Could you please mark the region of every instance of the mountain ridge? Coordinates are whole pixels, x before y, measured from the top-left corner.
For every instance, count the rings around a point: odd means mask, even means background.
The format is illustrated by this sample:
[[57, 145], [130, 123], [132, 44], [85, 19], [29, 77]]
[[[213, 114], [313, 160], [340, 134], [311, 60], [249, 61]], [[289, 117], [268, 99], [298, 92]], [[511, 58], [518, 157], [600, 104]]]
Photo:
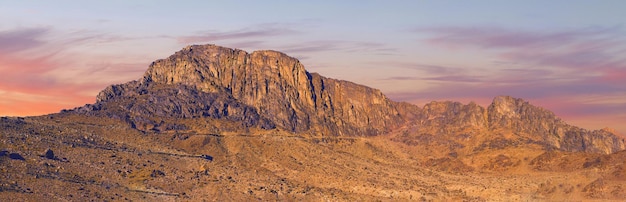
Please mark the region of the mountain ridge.
[[298, 60], [278, 51], [265, 50], [248, 53], [242, 50], [228, 48], [209, 44], [188, 46], [169, 57], [153, 62], [140, 80], [123, 84], [110, 86], [98, 94], [97, 103], [105, 102], [117, 96], [132, 96], [130, 92], [137, 94], [148, 93], [147, 88], [153, 84], [166, 85], [185, 85], [205, 93], [226, 94], [242, 104], [255, 108], [258, 115], [269, 120], [277, 127], [296, 133], [306, 133], [328, 135], [366, 136], [383, 135], [398, 130], [408, 124], [419, 123], [423, 126], [439, 128], [444, 133], [456, 133], [464, 128], [476, 130], [499, 131], [503, 130], [531, 140], [547, 147], [569, 151], [583, 151], [605, 153], [611, 153], [625, 149], [624, 141], [608, 129], [591, 131], [569, 125], [548, 110], [534, 106], [524, 100], [507, 96], [497, 96], [487, 108], [472, 103], [465, 105], [455, 102], [432, 102], [420, 108], [392, 101], [379, 90], [347, 81], [326, 78], [316, 73], [309, 73]]

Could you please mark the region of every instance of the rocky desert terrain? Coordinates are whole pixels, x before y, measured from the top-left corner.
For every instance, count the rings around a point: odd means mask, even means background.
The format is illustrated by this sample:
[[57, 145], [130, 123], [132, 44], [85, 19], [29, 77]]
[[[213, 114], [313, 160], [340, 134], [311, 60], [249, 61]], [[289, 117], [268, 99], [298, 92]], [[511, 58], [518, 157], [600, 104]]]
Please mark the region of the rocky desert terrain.
[[346, 81], [332, 79], [308, 72], [298, 60], [276, 51], [247, 52], [213, 45], [195, 45], [186, 47], [167, 58], [153, 62], [142, 77], [135, 81], [109, 86], [98, 95], [95, 103], [43, 116], [0, 118], [0, 201], [606, 201], [619, 201], [626, 198], [626, 149], [624, 139], [609, 129], [591, 131], [568, 124], [549, 111], [518, 98], [499, 96], [488, 106], [452, 102], [433, 102], [420, 106], [392, 101], [378, 90]]

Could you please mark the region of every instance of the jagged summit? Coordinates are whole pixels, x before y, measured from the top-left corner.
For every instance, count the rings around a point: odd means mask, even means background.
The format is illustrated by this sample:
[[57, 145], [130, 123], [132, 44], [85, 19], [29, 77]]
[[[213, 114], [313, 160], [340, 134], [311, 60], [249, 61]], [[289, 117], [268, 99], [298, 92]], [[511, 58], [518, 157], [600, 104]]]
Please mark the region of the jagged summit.
[[[466, 105], [456, 102], [432, 102], [421, 108], [409, 104], [393, 102], [378, 90], [350, 82], [327, 78], [315, 73], [308, 72], [298, 60], [280, 52], [268, 50], [249, 52], [213, 45], [195, 45], [186, 47], [167, 58], [153, 62], [140, 80], [108, 87], [97, 96], [97, 103], [90, 109], [101, 109], [107, 103], [125, 99], [120, 117], [126, 117], [134, 126], [141, 125], [145, 129], [160, 127], [159, 121], [150, 121], [149, 117], [156, 115], [164, 117], [182, 118], [207, 117], [241, 121], [243, 127], [278, 128], [293, 132], [334, 136], [363, 136], [380, 135], [404, 131], [409, 138], [421, 134], [432, 134], [444, 139], [471, 131], [494, 135], [501, 134], [515, 141], [568, 151], [579, 151], [611, 153], [624, 149], [624, 141], [607, 130], [589, 131], [569, 125], [549, 111], [532, 105], [524, 100], [507, 96], [497, 96], [487, 108], [471, 103]], [[136, 103], [148, 103], [148, 107]], [[458, 140], [449, 140], [459, 144]]]

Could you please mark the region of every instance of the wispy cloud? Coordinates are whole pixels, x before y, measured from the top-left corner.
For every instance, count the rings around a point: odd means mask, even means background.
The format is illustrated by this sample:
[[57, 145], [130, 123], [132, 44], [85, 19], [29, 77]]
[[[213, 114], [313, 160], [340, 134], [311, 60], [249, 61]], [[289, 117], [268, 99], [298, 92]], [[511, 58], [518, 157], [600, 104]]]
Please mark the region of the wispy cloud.
[[282, 47], [281, 46], [281, 51], [283, 51], [287, 53], [298, 54], [310, 53], [317, 52], [322, 52], [333, 51], [341, 49], [341, 47], [346, 42], [340, 41], [336, 41], [327, 40], [323, 41], [312, 41], [302, 42], [290, 45], [286, 45]]
[[289, 44], [281, 45], [275, 47], [279, 51], [284, 52], [290, 55], [304, 55], [302, 54], [311, 55], [317, 53], [341, 52], [346, 53], [353, 53], [357, 52], [363, 54], [392, 54], [398, 51], [394, 48], [389, 48], [386, 44], [380, 43], [359, 41], [339, 40], [318, 40], [312, 41], [293, 42]]
[[49, 32], [49, 28], [38, 27], [40, 28], [29, 28], [12, 30], [4, 31], [0, 32], [0, 53], [4, 55], [29, 49], [38, 47], [44, 45], [45, 43], [41, 38], [45, 36]]
[[473, 83], [480, 82], [482, 81], [480, 76], [472, 76], [460, 75], [456, 76], [452, 75], [453, 76], [421, 76], [423, 77], [415, 76], [394, 76], [381, 79], [381, 80], [388, 81], [435, 81], [444, 82], [465, 83]]
[[[622, 78], [626, 77], [626, 55], [623, 54], [626, 44], [625, 32], [618, 28], [602, 28], [596, 27], [563, 31], [530, 31], [514, 30], [497, 27], [433, 27], [413, 29], [412, 32], [428, 34], [426, 42], [437, 47], [447, 48], [452, 47], [461, 51], [480, 51], [490, 53], [492, 57], [500, 63], [498, 68], [503, 69], [500, 74], [512, 78], [528, 78], [533, 77], [547, 79], [567, 79], [577, 82], [584, 81], [596, 83], [609, 81], [626, 83]], [[513, 66], [521, 66], [536, 72], [525, 71], [525, 73]], [[513, 69], [518, 69], [514, 72], [510, 72]], [[509, 73], [515, 73], [512, 77]]]
[[[242, 49], [248, 49], [252, 50], [261, 49], [271, 49], [284, 52], [290, 55], [307, 55], [320, 52], [339, 51], [349, 53], [358, 52], [372, 54], [391, 54], [396, 53], [397, 49], [382, 43], [367, 41], [333, 40], [305, 40], [294, 39], [306, 35], [306, 31], [299, 25], [287, 23], [266, 23], [229, 31], [217, 30], [211, 30], [201, 31], [196, 34], [176, 37], [177, 42], [181, 44], [193, 44], [214, 43]], [[289, 41], [281, 37], [291, 37]]]
[[433, 36], [426, 40], [434, 45], [453, 46], [472, 46], [491, 49], [496, 48], [556, 48], [569, 45], [575, 43], [591, 38], [600, 38], [614, 35], [619, 33], [620, 29], [606, 28], [589, 28], [566, 31], [546, 32], [538, 32], [514, 30], [500, 27], [486, 26], [481, 27], [440, 27], [418, 28], [411, 30], [417, 33], [427, 33]]
[[373, 64], [386, 67], [408, 69], [416, 71], [415, 76], [393, 76], [381, 79], [381, 80], [392, 81], [411, 81], [409, 80], [417, 81], [430, 82], [428, 81], [437, 82], [462, 82], [460, 83], [469, 82], [473, 83], [476, 82], [481, 82], [486, 77], [482, 75], [477, 75], [473, 73], [471, 69], [451, 66], [435, 65], [424, 64], [418, 63], [402, 62], [392, 61], [386, 61], [382, 62], [378, 61], [379, 62], [369, 62], [369, 64]]
[[401, 81], [406, 80], [420, 80], [422, 79], [418, 77], [408, 76], [395, 76], [391, 77], [384, 78], [381, 80]]
[[386, 66], [390, 67], [407, 69], [414, 70], [421, 72], [426, 75], [439, 75], [443, 76], [445, 75], [460, 74], [464, 74], [468, 72], [468, 67], [449, 66], [433, 64], [428, 64], [411, 62], [389, 61], [372, 61], [368, 64], [373, 64], [382, 66]]
[[466, 83], [471, 82], [469, 83], [481, 82], [483, 81], [481, 76], [470, 76], [460, 75], [454, 76], [440, 76], [428, 77], [424, 77], [423, 80], [432, 81], [436, 81], [455, 82], [461, 82]]
[[429, 34], [426, 43], [445, 48], [468, 49], [478, 49], [495, 52], [497, 59], [504, 61], [510, 61], [537, 66], [544, 66], [568, 69], [579, 69], [608, 71], [626, 68], [625, 57], [623, 53], [625, 34], [621, 29], [613, 28], [601, 28], [595, 27], [565, 31], [539, 32], [513, 30], [497, 27], [435, 27], [431, 28], [419, 28], [411, 31]]
[[177, 37], [177, 41], [182, 44], [207, 43], [211, 43], [219, 41], [228, 40], [258, 40], [260, 38], [274, 37], [279, 36], [292, 35], [297, 34], [301, 32], [291, 28], [285, 26], [280, 24], [264, 24], [260, 25], [236, 30], [229, 31], [225, 31], [211, 30], [198, 32], [197, 34]]

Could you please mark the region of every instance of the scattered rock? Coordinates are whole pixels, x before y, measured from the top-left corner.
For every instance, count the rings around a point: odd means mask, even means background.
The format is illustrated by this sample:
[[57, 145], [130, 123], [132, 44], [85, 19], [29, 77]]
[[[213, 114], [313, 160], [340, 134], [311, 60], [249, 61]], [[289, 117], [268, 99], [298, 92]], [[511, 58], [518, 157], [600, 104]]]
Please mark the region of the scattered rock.
[[16, 160], [24, 160], [26, 159], [19, 154], [17, 153], [10, 153], [9, 156], [11, 159]]
[[156, 178], [155, 177], [165, 176], [165, 173], [163, 171], [159, 170], [153, 170], [151, 174], [150, 173], [150, 177]]
[[210, 161], [213, 161], [213, 157], [212, 156], [203, 154], [202, 156], [201, 154], [201, 158], [203, 158]]
[[51, 159], [55, 159], [55, 157], [54, 153], [51, 149], [47, 149], [44, 156], [46, 157], [44, 158]]

